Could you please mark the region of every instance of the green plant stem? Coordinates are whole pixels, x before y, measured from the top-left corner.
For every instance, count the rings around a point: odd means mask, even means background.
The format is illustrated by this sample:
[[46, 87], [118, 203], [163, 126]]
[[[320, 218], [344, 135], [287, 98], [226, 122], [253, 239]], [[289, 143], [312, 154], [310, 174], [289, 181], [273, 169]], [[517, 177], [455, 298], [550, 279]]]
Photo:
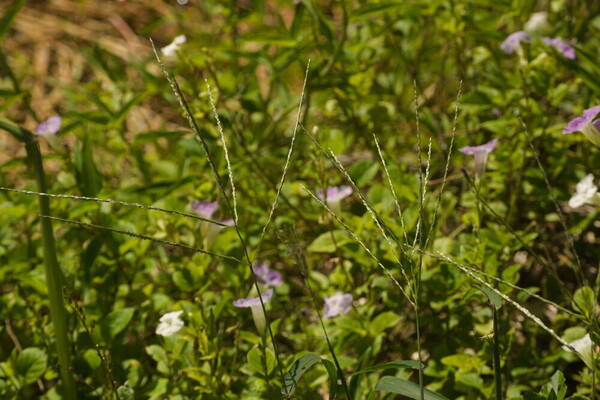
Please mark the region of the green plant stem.
[[493, 365], [494, 369], [495, 391], [495, 400], [502, 400], [502, 380], [501, 373], [500, 354], [499, 343], [498, 320], [497, 311], [496, 307], [492, 305], [493, 319]]
[[[42, 234], [42, 239], [46, 278], [50, 308], [50, 314], [53, 326], [63, 388], [63, 395], [66, 400], [73, 400], [77, 398], [71, 363], [71, 351], [68, 337], [67, 324], [67, 313], [64, 305], [62, 293], [63, 278], [62, 273], [58, 264], [51, 220], [47, 218], [40, 218]], [[37, 141], [29, 134], [24, 138], [28, 159], [35, 172], [36, 181], [39, 192], [46, 192], [46, 182], [41, 153]], [[41, 215], [50, 215], [49, 198], [44, 196], [38, 197], [40, 211]]]

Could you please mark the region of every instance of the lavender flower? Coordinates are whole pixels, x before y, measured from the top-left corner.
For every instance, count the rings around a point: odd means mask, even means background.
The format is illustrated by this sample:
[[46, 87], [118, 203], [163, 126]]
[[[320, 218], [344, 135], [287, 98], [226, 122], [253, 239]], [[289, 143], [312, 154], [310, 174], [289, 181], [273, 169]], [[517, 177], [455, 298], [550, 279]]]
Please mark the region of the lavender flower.
[[594, 119], [600, 111], [600, 105], [584, 110], [583, 115], [572, 120], [571, 120], [563, 130], [562, 134], [569, 134], [577, 131], [581, 132], [593, 143], [598, 146], [600, 146], [600, 120], [594, 120]]
[[474, 155], [475, 159], [475, 164], [477, 173], [480, 174], [485, 170], [485, 166], [487, 161], [488, 154], [493, 151], [497, 144], [498, 139], [494, 139], [486, 143], [478, 146], [467, 146], [458, 150], [467, 155]]
[[166, 57], [170, 57], [173, 56], [186, 41], [187, 39], [185, 35], [180, 35], [176, 37], [175, 37], [173, 41], [168, 45], [162, 48], [161, 50], [162, 54]]
[[200, 201], [190, 201], [190, 208], [199, 215], [210, 220], [218, 207], [218, 202]]
[[277, 271], [271, 270], [268, 262], [263, 262], [253, 267], [253, 271], [257, 278], [259, 282], [268, 286], [280, 286], [283, 282], [281, 273]]
[[42, 136], [47, 136], [56, 134], [59, 130], [61, 126], [61, 116], [55, 115], [44, 121], [39, 124], [35, 129], [35, 134]]
[[332, 318], [340, 314], [345, 314], [349, 312], [351, 308], [352, 304], [353, 298], [351, 294], [343, 293], [337, 293], [331, 296], [325, 297], [325, 301], [323, 318]]
[[501, 50], [508, 54], [512, 54], [515, 51], [520, 48], [522, 40], [527, 42], [530, 41], [530, 36], [526, 33], [522, 31], [518, 31], [511, 34], [504, 40], [500, 46]]
[[[214, 214], [218, 208], [218, 202], [202, 201], [191, 201], [189, 205], [192, 210], [202, 217], [208, 219], [213, 219]], [[220, 230], [224, 228], [224, 226], [219, 225], [206, 221], [202, 221], [200, 224], [200, 230], [204, 239], [204, 244], [207, 249], [212, 246]], [[234, 222], [231, 218], [226, 220], [222, 220], [216, 221], [228, 226], [234, 226]]]
[[576, 192], [571, 198], [568, 203], [569, 207], [573, 208], [577, 208], [587, 203], [591, 203], [598, 199], [597, 193], [598, 189], [596, 185], [593, 183], [594, 177], [592, 174], [589, 174], [581, 180], [576, 186]]
[[[265, 335], [266, 321], [266, 317], [264, 314], [259, 297], [252, 297], [250, 298], [241, 298], [234, 301], [233, 304], [235, 307], [242, 308], [250, 308], [252, 313], [253, 319], [256, 327], [258, 331], [261, 335]], [[264, 304], [270, 301], [274, 293], [272, 288], [262, 293], [262, 298]]]
[[176, 311], [165, 314], [160, 318], [160, 322], [156, 330], [156, 334], [167, 337], [172, 335], [179, 331], [184, 325], [183, 321], [180, 317], [183, 311]]
[[560, 52], [565, 58], [570, 59], [575, 59], [576, 57], [574, 48], [566, 41], [559, 37], [551, 38], [545, 37], [541, 39], [547, 44], [551, 46]]
[[319, 188], [316, 192], [318, 198], [323, 201], [326, 201], [330, 208], [332, 208], [336, 213], [341, 211], [340, 203], [341, 205], [341, 200], [351, 195], [353, 191], [350, 186], [333, 186], [327, 188], [325, 192]]

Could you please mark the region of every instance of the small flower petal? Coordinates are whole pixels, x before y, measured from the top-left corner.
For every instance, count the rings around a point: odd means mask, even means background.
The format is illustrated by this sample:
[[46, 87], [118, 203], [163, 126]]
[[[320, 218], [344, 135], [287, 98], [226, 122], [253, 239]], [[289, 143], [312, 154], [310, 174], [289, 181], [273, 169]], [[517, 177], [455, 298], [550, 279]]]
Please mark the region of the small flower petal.
[[486, 143], [478, 146], [467, 146], [458, 150], [464, 154], [468, 155], [485, 154], [489, 154], [496, 147], [498, 140], [494, 139]]
[[55, 115], [44, 121], [38, 125], [35, 130], [35, 134], [42, 136], [52, 135], [56, 134], [59, 130], [61, 125], [61, 116]]
[[600, 105], [584, 110], [583, 115], [574, 119], [570, 121], [564, 129], [562, 134], [567, 134], [582, 130], [586, 124], [590, 123], [596, 116], [600, 111]]
[[[241, 308], [258, 306], [260, 305], [260, 301], [259, 297], [252, 297], [250, 298], [241, 298], [234, 301], [233, 304], [235, 307], [239, 307]], [[274, 294], [273, 289], [272, 288], [262, 293], [262, 299], [264, 303], [269, 302]]]
[[180, 317], [183, 311], [176, 311], [165, 314], [160, 318], [160, 322], [156, 329], [156, 334], [167, 337], [172, 335], [179, 331], [184, 325], [184, 321]]
[[530, 38], [528, 34], [522, 31], [517, 31], [508, 36], [502, 43], [499, 48], [507, 54], [511, 54], [519, 48], [522, 41], [530, 41]]
[[338, 202], [347, 197], [351, 195], [353, 191], [351, 186], [333, 186], [327, 188], [324, 195], [323, 190], [317, 190], [317, 197], [323, 201], [332, 202]]
[[352, 306], [353, 298], [351, 294], [343, 293], [337, 293], [331, 296], [325, 297], [325, 302], [324, 309], [323, 318], [332, 318], [340, 314], [345, 314], [349, 312]]
[[173, 56], [186, 41], [187, 39], [185, 35], [180, 35], [176, 37], [175, 37], [173, 41], [168, 45], [162, 48], [161, 50], [162, 54], [166, 57], [170, 57]]
[[280, 286], [283, 282], [281, 273], [277, 271], [271, 270], [267, 262], [263, 262], [253, 267], [253, 271], [257, 278], [259, 282], [268, 286]]
[[548, 45], [553, 47], [562, 54], [565, 58], [570, 59], [575, 59], [576, 57], [574, 48], [566, 41], [559, 37], [551, 38], [545, 37], [541, 39]]
[[576, 186], [576, 192], [571, 198], [568, 203], [570, 208], [577, 208], [582, 206], [587, 203], [590, 203], [593, 198], [595, 197], [598, 190], [597, 186], [593, 183], [594, 177], [592, 174], [589, 174], [581, 180]]
[[202, 201], [190, 201], [190, 208], [199, 215], [205, 218], [210, 219], [218, 207], [218, 202]]

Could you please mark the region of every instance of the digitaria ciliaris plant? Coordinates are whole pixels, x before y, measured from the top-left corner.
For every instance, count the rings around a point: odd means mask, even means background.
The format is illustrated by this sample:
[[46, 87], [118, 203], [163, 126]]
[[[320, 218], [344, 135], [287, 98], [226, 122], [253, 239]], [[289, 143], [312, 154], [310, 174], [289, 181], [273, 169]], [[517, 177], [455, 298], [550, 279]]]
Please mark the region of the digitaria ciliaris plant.
[[[460, 108], [460, 91], [457, 95], [453, 126], [447, 148], [440, 188], [435, 194], [430, 190], [433, 138], [423, 138], [419, 125], [419, 106], [415, 89], [416, 152], [418, 160], [415, 169], [418, 175], [417, 220], [414, 231], [405, 228], [405, 213], [395, 189], [395, 183], [388, 169], [389, 161], [374, 134], [373, 141], [398, 216], [393, 219], [384, 217], [354, 180], [345, 165], [330, 149], [323, 147], [313, 130], [301, 124], [304, 89], [302, 93], [289, 148], [275, 195], [257, 244], [249, 246], [238, 216], [235, 179], [227, 150], [225, 130], [221, 125], [214, 100], [209, 97], [227, 165], [226, 187], [179, 85], [162, 63], [157, 51], [156, 56], [188, 121], [210, 164], [222, 199], [221, 206], [232, 220], [212, 219], [217, 204], [208, 200], [190, 203], [193, 214], [112, 200], [45, 193], [41, 158], [34, 134], [3, 119], [1, 127], [25, 143], [38, 180], [38, 192], [15, 191], [39, 196], [42, 230], [44, 237], [49, 295], [55, 328], [55, 340], [61, 365], [63, 393], [66, 398], [75, 398], [66, 327], [62, 285], [56, 252], [52, 247], [52, 220], [77, 224], [96, 230], [106, 229], [121, 234], [127, 234], [168, 246], [180, 247], [214, 257], [227, 258], [248, 268], [253, 281], [247, 284], [249, 295], [233, 302], [241, 317], [245, 311], [251, 313], [260, 342], [248, 357], [257, 360], [258, 368], [253, 371], [260, 379], [260, 395], [264, 398], [293, 398], [302, 382], [302, 377], [313, 367], [321, 365], [329, 380], [329, 398], [357, 399], [363, 391], [358, 390], [360, 383], [375, 377], [376, 383], [370, 389], [372, 393], [380, 392], [396, 394], [415, 399], [444, 399], [439, 391], [427, 390], [425, 375], [426, 362], [421, 345], [421, 309], [425, 301], [422, 296], [422, 280], [425, 267], [430, 263], [443, 263], [471, 279], [489, 300], [493, 318], [493, 348], [490, 361], [494, 371], [495, 399], [504, 398], [502, 365], [499, 333], [503, 322], [499, 310], [505, 305], [514, 307], [528, 319], [539, 326], [569, 351], [577, 354], [591, 370], [595, 380], [595, 352], [592, 344], [597, 342], [598, 330], [595, 312], [595, 292], [582, 278], [582, 286], [573, 296], [574, 312], [499, 277], [485, 273], [479, 266], [457, 261], [457, 257], [434, 248], [436, 227], [454, 148], [455, 131]], [[345, 185], [315, 189], [304, 186], [305, 194], [369, 256], [395, 290], [403, 295], [414, 313], [415, 325], [416, 360], [390, 360], [386, 363], [355, 368], [342, 365], [340, 353], [330, 338], [327, 320], [349, 312], [353, 304], [352, 293], [340, 292], [324, 298], [313, 288], [308, 265], [303, 265], [301, 254], [298, 259], [303, 282], [312, 300], [329, 354], [301, 353], [285, 359], [278, 345], [277, 334], [269, 319], [269, 304], [279, 300], [274, 290], [281, 278], [276, 271], [256, 262], [263, 239], [275, 214], [293, 153], [297, 132], [311, 139], [320, 156], [336, 170]], [[62, 197], [74, 200], [104, 202], [181, 215], [198, 220], [205, 241], [202, 249], [116, 229], [53, 217], [47, 202], [53, 197]], [[459, 151], [475, 158], [474, 172], [464, 169], [465, 177], [478, 203], [479, 217], [476, 225], [480, 225], [484, 215], [504, 225], [524, 248], [544, 266], [550, 262], [529, 246], [526, 241], [486, 200], [481, 191], [485, 185], [486, 161], [498, 143], [494, 139], [482, 145], [464, 147]], [[587, 333], [571, 341], [560, 336], [538, 317], [509, 295], [525, 294], [581, 319], [586, 326]], [[342, 201], [351, 195], [356, 196], [373, 223], [373, 227], [388, 253], [384, 258], [363, 238], [367, 233], [357, 230], [345, 219]], [[177, 342], [186, 330], [186, 319], [194, 317], [181, 310], [174, 310], [160, 317], [155, 331], [170, 345]], [[234, 230], [243, 250], [242, 257], [236, 258], [206, 250], [219, 232], [227, 227]], [[591, 177], [586, 177], [577, 186], [577, 192], [569, 203], [573, 207], [594, 203], [597, 190]], [[125, 398], [129, 390], [125, 382], [113, 382], [108, 364], [106, 397]], [[570, 128], [580, 130], [591, 140], [597, 132], [591, 110], [586, 110], [583, 123], [569, 124]], [[40, 126], [38, 136], [52, 135], [58, 120], [53, 119]], [[556, 385], [543, 389], [543, 395], [550, 391], [563, 391], [560, 376], [556, 375]], [[542, 172], [546, 176], [531, 139], [529, 143]], [[162, 53], [166, 56], [177, 50], [170, 47]], [[308, 65], [304, 85], [310, 84]], [[212, 97], [212, 90], [206, 81], [206, 91]], [[409, 379], [411, 371], [417, 375], [416, 379]], [[524, 135], [530, 135], [524, 124]], [[592, 393], [596, 385], [592, 380]]]

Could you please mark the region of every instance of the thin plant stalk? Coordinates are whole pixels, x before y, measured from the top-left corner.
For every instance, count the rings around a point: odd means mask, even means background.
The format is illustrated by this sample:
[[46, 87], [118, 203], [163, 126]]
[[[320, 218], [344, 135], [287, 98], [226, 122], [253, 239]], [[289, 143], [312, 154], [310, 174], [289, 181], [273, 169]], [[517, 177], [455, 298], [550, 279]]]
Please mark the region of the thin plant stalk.
[[501, 369], [500, 356], [499, 339], [498, 313], [497, 309], [492, 303], [493, 323], [493, 364], [494, 372], [495, 392], [496, 400], [502, 400], [502, 384]]
[[[68, 316], [64, 305], [62, 289], [64, 281], [57, 259], [51, 219], [45, 218], [40, 219], [47, 288], [50, 307], [50, 314], [53, 325], [64, 398], [68, 400], [76, 399], [76, 390], [71, 363], [71, 346], [69, 342], [67, 324]], [[46, 192], [46, 182], [41, 153], [37, 142], [30, 133], [26, 138], [25, 142], [27, 157], [34, 170], [39, 192]], [[49, 198], [42, 196], [38, 197], [40, 213], [46, 215], [50, 214]]]

